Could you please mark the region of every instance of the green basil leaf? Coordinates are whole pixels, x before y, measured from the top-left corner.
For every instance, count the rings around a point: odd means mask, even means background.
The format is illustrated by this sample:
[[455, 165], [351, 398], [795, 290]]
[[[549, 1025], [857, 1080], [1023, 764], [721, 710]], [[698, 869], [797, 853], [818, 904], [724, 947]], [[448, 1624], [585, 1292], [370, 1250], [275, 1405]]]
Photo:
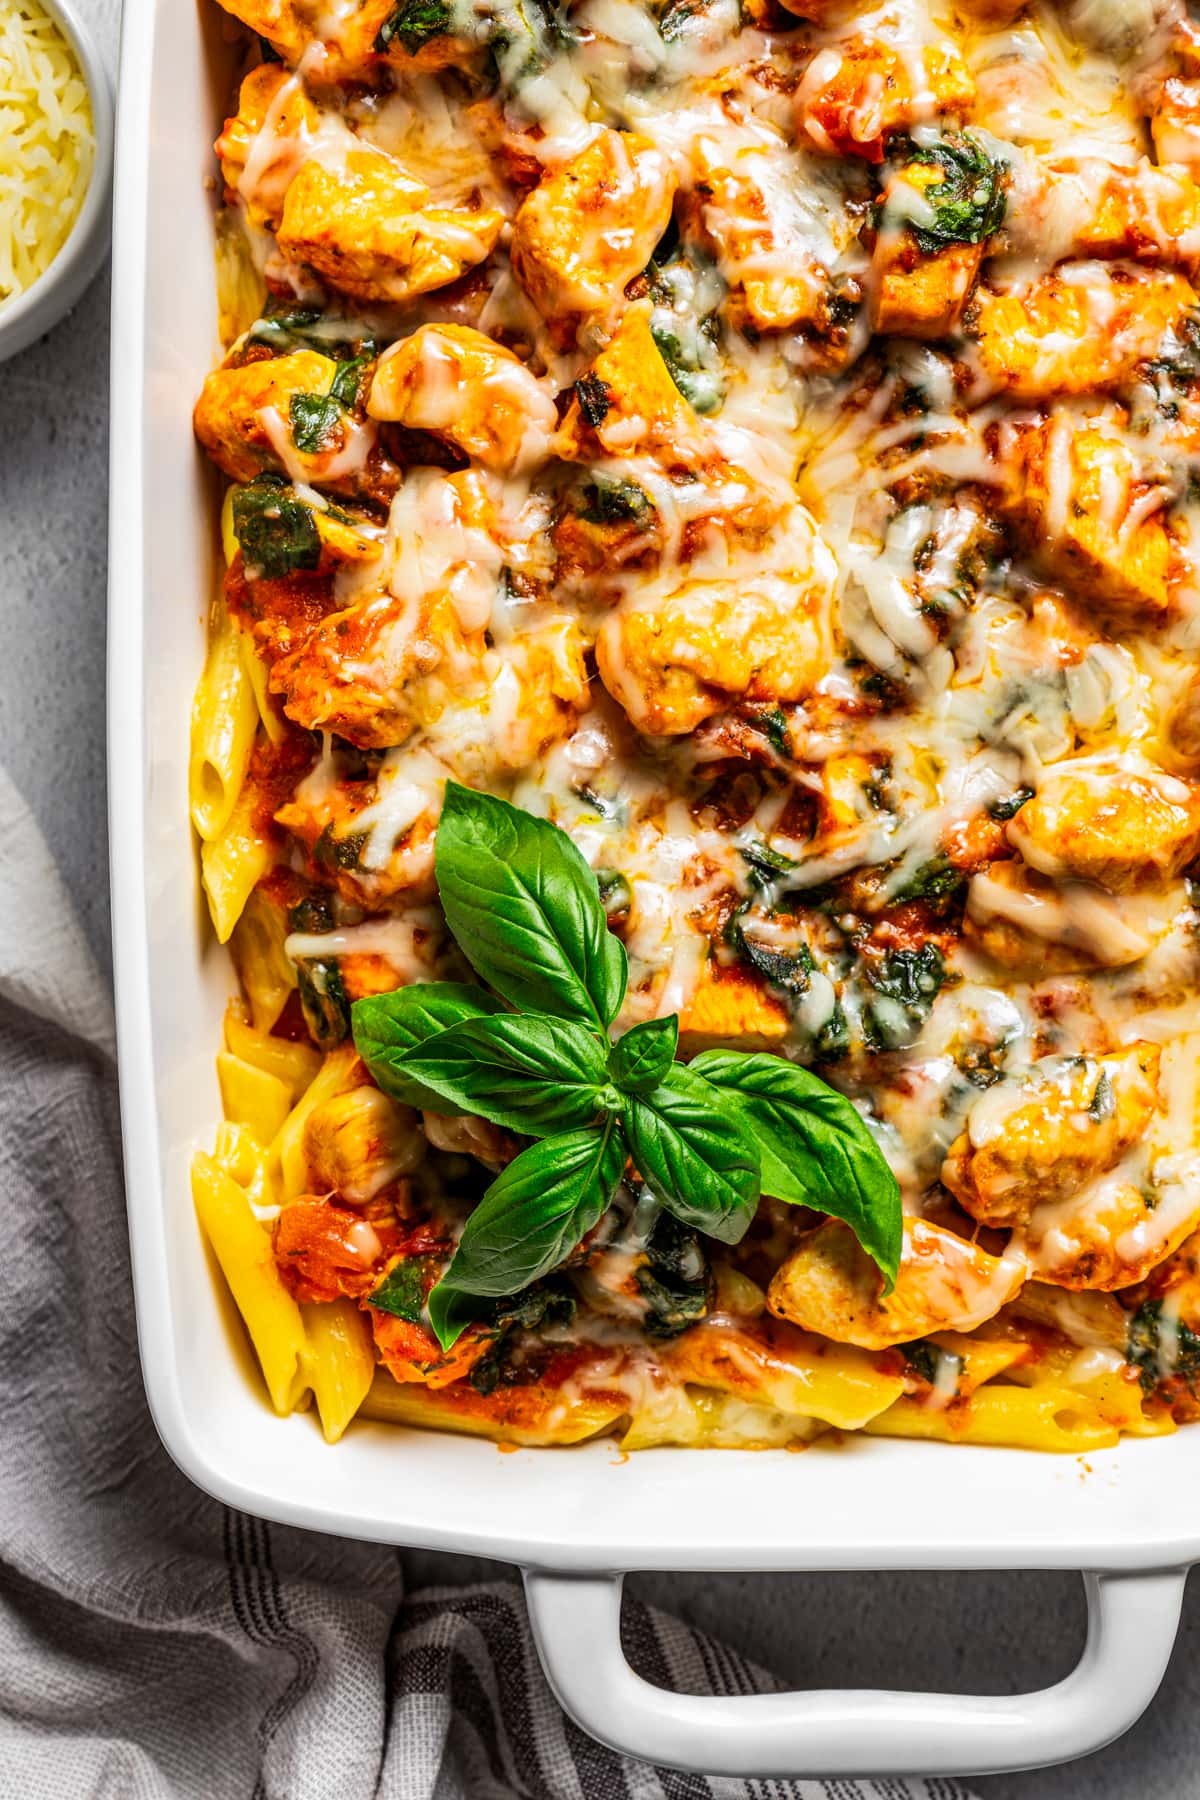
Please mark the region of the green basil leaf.
[[665, 1018], [648, 1020], [633, 1027], [620, 1038], [610, 1051], [608, 1065], [610, 1079], [622, 1091], [646, 1095], [663, 1080], [675, 1057], [678, 1041], [678, 1016], [672, 1015]]
[[865, 1122], [848, 1100], [811, 1072], [776, 1056], [709, 1050], [697, 1057], [690, 1067], [737, 1104], [740, 1115], [755, 1133], [761, 1155], [763, 1191], [786, 1202], [808, 1205], [846, 1222], [884, 1274], [888, 1293], [894, 1285], [902, 1247], [902, 1214], [898, 1182]]
[[508, 1129], [539, 1137], [595, 1123], [601, 1110], [601, 1092], [607, 1081], [602, 1041], [584, 1026], [542, 1015], [506, 1015], [457, 1024], [404, 1056], [403, 1073], [440, 1097], [443, 1111], [474, 1113]]
[[329, 395], [295, 393], [290, 398], [289, 413], [292, 436], [298, 450], [307, 454], [317, 454], [333, 446], [338, 439], [342, 414], [337, 399]]
[[628, 974], [623, 946], [608, 930], [595, 875], [568, 836], [554, 826], [500, 800], [448, 781], [436, 841], [436, 871], [441, 901], [450, 928], [480, 976], [515, 1006], [606, 1027], [619, 1010]]
[[674, 1217], [723, 1242], [738, 1243], [751, 1222], [760, 1191], [759, 1157], [756, 1146], [720, 1093], [685, 1065], [673, 1065], [662, 1083], [648, 1097], [632, 1096], [623, 1124], [635, 1166], [648, 1187]]
[[431, 1325], [442, 1349], [449, 1350], [469, 1326], [489, 1320], [494, 1310], [495, 1301], [445, 1286], [444, 1280], [440, 1287], [432, 1289], [428, 1300]]
[[409, 1105], [440, 1112], [461, 1110], [447, 1107], [440, 1095], [426, 1088], [403, 1068], [407, 1054], [465, 1020], [491, 1016], [502, 1011], [502, 1003], [480, 986], [455, 983], [418, 983], [387, 993], [354, 1001], [351, 1016], [355, 1044], [373, 1079], [386, 1094]]
[[451, 1347], [475, 1313], [463, 1296], [483, 1298], [512, 1295], [559, 1266], [608, 1209], [625, 1167], [626, 1152], [614, 1119], [608, 1118], [602, 1126], [568, 1133], [529, 1147], [501, 1172], [467, 1222], [450, 1266], [427, 1300], [431, 1324], [444, 1351]]

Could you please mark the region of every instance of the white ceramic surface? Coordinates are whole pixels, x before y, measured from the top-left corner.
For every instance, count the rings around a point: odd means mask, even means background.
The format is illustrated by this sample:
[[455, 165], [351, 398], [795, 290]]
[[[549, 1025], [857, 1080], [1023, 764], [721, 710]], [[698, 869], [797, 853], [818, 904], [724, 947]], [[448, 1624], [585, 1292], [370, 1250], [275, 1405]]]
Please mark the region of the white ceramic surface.
[[[219, 1106], [212, 1060], [232, 976], [206, 931], [186, 813], [187, 725], [216, 553], [212, 481], [189, 435], [190, 405], [217, 349], [208, 150], [229, 89], [214, 7], [127, 0], [124, 24], [114, 255], [109, 691], [112, 884], [126, 1169], [141, 1352], [150, 1404], [167, 1449], [201, 1487], [231, 1504], [288, 1523], [405, 1545], [472, 1552], [525, 1564], [534, 1627], [561, 1701], [598, 1737], [661, 1762], [727, 1774], [969, 1772], [1024, 1767], [1081, 1754], [1124, 1730], [1152, 1698], [1171, 1651], [1184, 1566], [1200, 1556], [1200, 1427], [1080, 1459], [868, 1439], [793, 1454], [649, 1450], [624, 1461], [610, 1444], [504, 1454], [471, 1440], [364, 1423], [330, 1449], [305, 1415], [279, 1421], [267, 1411], [240, 1332], [199, 1243], [186, 1180], [191, 1150], [209, 1143]], [[625, 1667], [617, 1633], [620, 1570], [1090, 1569], [1090, 1643], [1068, 1683], [1017, 1699], [832, 1691], [706, 1702], [650, 1689]]]
[[91, 32], [75, 10], [74, 0], [39, 0], [73, 47], [89, 92], [93, 117], [94, 161], [87, 190], [71, 232], [48, 268], [29, 288], [0, 308], [0, 363], [46, 334], [77, 301], [100, 268], [108, 248], [113, 166], [114, 121], [111, 85], [103, 60]]

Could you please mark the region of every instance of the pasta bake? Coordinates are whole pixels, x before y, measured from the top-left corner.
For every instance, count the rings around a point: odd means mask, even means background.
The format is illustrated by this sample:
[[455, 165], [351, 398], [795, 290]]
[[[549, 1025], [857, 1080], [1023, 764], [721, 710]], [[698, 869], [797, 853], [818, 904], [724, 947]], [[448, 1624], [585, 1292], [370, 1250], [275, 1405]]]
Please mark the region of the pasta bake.
[[312, 1400], [329, 1439], [362, 1415], [529, 1444], [798, 1446], [835, 1431], [1083, 1452], [1172, 1430], [1200, 1413], [1200, 1158], [1196, 1114], [1200, 1015], [1200, 36], [1179, 0], [434, 0], [227, 0], [243, 62], [216, 150], [221, 358], [196, 401], [195, 433], [223, 480], [223, 573], [193, 718], [190, 803], [213, 924], [239, 975], [217, 1064], [225, 1120], [194, 1172], [196, 1207], [281, 1413]]

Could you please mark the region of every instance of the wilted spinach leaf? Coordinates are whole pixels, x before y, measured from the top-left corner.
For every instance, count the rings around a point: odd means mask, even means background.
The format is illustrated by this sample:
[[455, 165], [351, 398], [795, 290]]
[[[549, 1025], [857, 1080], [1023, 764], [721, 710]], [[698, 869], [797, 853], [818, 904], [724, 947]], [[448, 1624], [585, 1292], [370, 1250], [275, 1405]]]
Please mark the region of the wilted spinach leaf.
[[296, 498], [290, 486], [279, 475], [264, 473], [249, 483], [234, 489], [232, 508], [234, 533], [248, 567], [273, 580], [298, 570], [316, 570], [321, 560], [321, 542], [311, 510]]

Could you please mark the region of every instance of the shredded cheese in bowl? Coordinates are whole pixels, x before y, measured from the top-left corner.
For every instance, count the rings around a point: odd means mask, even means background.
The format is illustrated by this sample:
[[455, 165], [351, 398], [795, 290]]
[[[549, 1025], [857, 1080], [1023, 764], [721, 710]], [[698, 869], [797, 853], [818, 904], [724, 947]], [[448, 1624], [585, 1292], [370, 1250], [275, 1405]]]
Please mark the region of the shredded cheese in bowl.
[[91, 106], [87, 86], [75, 52], [56, 22], [33, 0], [0, 0], [0, 317], [6, 303], [27, 290], [46, 271], [66, 241], [77, 218], [91, 178], [95, 152]]

